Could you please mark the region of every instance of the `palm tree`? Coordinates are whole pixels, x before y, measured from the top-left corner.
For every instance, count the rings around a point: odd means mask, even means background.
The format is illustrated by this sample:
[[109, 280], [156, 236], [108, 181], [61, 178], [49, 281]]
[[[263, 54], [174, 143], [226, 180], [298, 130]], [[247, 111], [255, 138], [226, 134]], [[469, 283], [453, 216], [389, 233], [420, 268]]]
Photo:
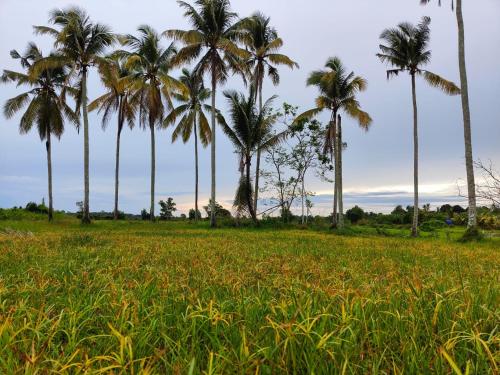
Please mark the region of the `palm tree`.
[[342, 164], [342, 149], [343, 143], [340, 111], [355, 119], [363, 129], [368, 130], [372, 120], [368, 113], [362, 111], [356, 96], [359, 92], [366, 90], [367, 84], [366, 80], [359, 76], [355, 76], [354, 72], [347, 73], [346, 69], [341, 60], [337, 57], [333, 57], [328, 59], [325, 65], [326, 70], [319, 70], [311, 73], [307, 81], [308, 86], [316, 86], [321, 94], [316, 99], [316, 108], [307, 111], [298, 117], [296, 121], [305, 118], [309, 118], [325, 110], [330, 111], [331, 115], [330, 121], [325, 133], [325, 144], [324, 150], [325, 154], [329, 154], [335, 167], [334, 206], [334, 212], [332, 220], [332, 226], [342, 228], [344, 224], [343, 215]]
[[187, 69], [182, 69], [182, 75], [179, 80], [185, 87], [184, 92], [174, 94], [174, 98], [182, 104], [173, 109], [163, 122], [164, 126], [174, 125], [178, 120], [177, 125], [172, 135], [172, 142], [174, 142], [181, 136], [184, 144], [190, 139], [192, 134], [194, 134], [195, 168], [195, 220], [198, 220], [199, 173], [198, 156], [198, 136], [204, 148], [211, 142], [211, 130], [207, 119], [205, 115], [205, 111], [211, 111], [212, 107], [203, 103], [210, 97], [210, 91], [204, 87], [202, 78], [198, 75], [194, 74]]
[[452, 82], [447, 80], [436, 74], [421, 68], [430, 62], [431, 58], [431, 51], [427, 49], [430, 38], [430, 30], [429, 26], [431, 21], [430, 17], [424, 17], [420, 23], [416, 26], [409, 23], [401, 23], [395, 28], [385, 29], [379, 37], [388, 44], [380, 46], [381, 53], [377, 54], [380, 60], [392, 66], [394, 68], [387, 71], [387, 78], [389, 79], [400, 74], [398, 73], [408, 72], [411, 78], [413, 106], [413, 132], [414, 154], [414, 203], [412, 232], [412, 236], [418, 236], [418, 213], [419, 209], [418, 200], [418, 119], [416, 89], [416, 77], [421, 76], [426, 80], [429, 85], [439, 88], [448, 95], [459, 95], [460, 89]]
[[257, 223], [257, 214], [254, 208], [252, 183], [251, 182], [251, 163], [253, 155], [256, 153], [259, 147], [264, 151], [276, 144], [287, 134], [281, 133], [276, 135], [272, 134], [272, 127], [277, 117], [271, 114], [271, 105], [274, 97], [266, 101], [263, 105], [261, 110], [256, 107], [255, 93], [251, 92], [247, 100], [242, 93], [240, 94], [234, 91], [225, 91], [223, 95], [227, 98], [229, 105], [229, 115], [231, 119], [232, 127], [228, 126], [225, 122], [222, 122], [224, 131], [235, 147], [237, 154], [241, 156], [240, 166], [241, 176], [235, 199], [235, 206], [241, 207], [244, 206], [253, 220]]
[[18, 86], [29, 86], [29, 90], [7, 101], [3, 107], [5, 118], [10, 118], [27, 106], [20, 120], [19, 128], [22, 135], [27, 133], [36, 125], [41, 140], [46, 142], [48, 177], [48, 198], [49, 202], [48, 213], [49, 222], [53, 220], [53, 203], [52, 184], [51, 135], [60, 138], [64, 131], [64, 117], [78, 127], [79, 119], [73, 110], [66, 104], [65, 93], [75, 94], [74, 90], [67, 85], [68, 75], [67, 67], [46, 68], [42, 70], [34, 81], [27, 73], [34, 63], [43, 58], [42, 53], [34, 43], [29, 43], [26, 52], [22, 55], [15, 50], [11, 50], [11, 56], [15, 59], [19, 59], [22, 67], [28, 71], [23, 73], [5, 70], [0, 78], [3, 83], [13, 82]]
[[194, 60], [204, 53], [194, 68], [197, 75], [203, 76], [206, 72], [210, 74], [211, 84], [211, 105], [212, 109], [211, 118], [211, 206], [211, 228], [216, 226], [216, 102], [217, 84], [223, 84], [227, 79], [230, 71], [239, 71], [243, 69], [240, 59], [247, 59], [248, 53], [237, 46], [236, 41], [241, 35], [241, 28], [247, 20], [236, 22], [237, 18], [236, 13], [231, 12], [229, 0], [195, 0], [193, 6], [186, 2], [178, 1], [179, 5], [185, 9], [184, 16], [189, 19], [193, 29], [188, 31], [180, 30], [165, 30], [165, 35], [180, 41], [184, 44], [177, 57], [178, 64], [189, 62]]
[[99, 63], [101, 54], [115, 41], [114, 36], [106, 26], [96, 23], [92, 23], [85, 11], [76, 7], [72, 7], [65, 10], [55, 10], [50, 13], [50, 22], [57, 26], [59, 30], [45, 26], [34, 26], [35, 31], [40, 34], [47, 34], [55, 37], [55, 47], [59, 49], [60, 53], [40, 60], [33, 66], [32, 72], [33, 76], [39, 75], [46, 68], [60, 67], [70, 64], [73, 73], [79, 76], [78, 85], [80, 92], [77, 102], [77, 109], [82, 108], [84, 133], [84, 194], [82, 222], [86, 224], [90, 223], [89, 202], [89, 132], [87, 98], [87, 77], [89, 68]]
[[[468, 89], [467, 71], [466, 67], [465, 50], [465, 30], [462, 9], [462, 0], [456, 0], [456, 14], [458, 33], [458, 49], [461, 96], [464, 127], [465, 159], [467, 180], [468, 198], [468, 228], [475, 228], [477, 225], [477, 219], [476, 196], [474, 170], [473, 154], [472, 149], [471, 122]], [[421, 4], [427, 4], [431, 0], [421, 0]], [[451, 3], [452, 11], [455, 10], [454, 4], [454, 0]], [[439, 5], [441, 5], [441, 0], [439, 0]]]
[[[274, 85], [278, 85], [280, 81], [280, 76], [276, 65], [283, 65], [292, 69], [299, 67], [297, 63], [291, 60], [288, 56], [278, 53], [283, 44], [283, 40], [279, 38], [276, 30], [270, 26], [270, 18], [259, 12], [255, 12], [244, 26], [244, 34], [241, 40], [251, 54], [246, 63], [252, 72], [251, 81], [254, 87], [254, 91], [259, 100], [259, 108], [262, 109], [263, 101], [263, 83], [266, 72]], [[254, 209], [257, 212], [259, 187], [259, 178], [261, 155], [261, 151], [258, 147], [256, 158], [255, 186], [254, 191], [255, 196]]]
[[106, 128], [110, 117], [113, 112], [117, 113], [116, 155], [115, 158], [115, 186], [114, 209], [114, 219], [117, 220], [119, 216], [118, 200], [119, 192], [119, 172], [120, 150], [120, 139], [124, 124], [127, 122], [130, 128], [133, 128], [136, 114], [137, 104], [133, 99], [130, 89], [130, 81], [129, 76], [130, 72], [126, 68], [121, 60], [117, 58], [110, 58], [100, 65], [99, 70], [102, 83], [108, 91], [104, 94], [93, 101], [88, 107], [89, 111], [93, 111], [97, 109], [99, 113], [103, 111], [102, 126], [104, 130]]
[[127, 60], [126, 65], [131, 71], [132, 89], [134, 91], [133, 100], [138, 102], [139, 108], [139, 121], [141, 128], [149, 128], [151, 137], [151, 171], [150, 220], [154, 221], [155, 189], [155, 127], [162, 125], [165, 109], [172, 109], [171, 95], [173, 90], [181, 87], [178, 81], [169, 75], [177, 51], [173, 43], [164, 49], [160, 44], [160, 37], [154, 29], [146, 25], [138, 27], [139, 36], [127, 35], [120, 37], [120, 41], [123, 45], [132, 48], [131, 52], [120, 50], [114, 54]]

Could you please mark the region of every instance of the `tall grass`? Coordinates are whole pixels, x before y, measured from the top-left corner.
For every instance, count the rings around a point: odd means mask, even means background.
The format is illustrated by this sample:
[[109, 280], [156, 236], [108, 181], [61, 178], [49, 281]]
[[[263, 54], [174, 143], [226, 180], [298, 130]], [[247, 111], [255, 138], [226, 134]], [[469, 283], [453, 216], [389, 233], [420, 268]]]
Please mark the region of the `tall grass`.
[[[228, 228], [210, 232], [204, 227], [180, 224], [116, 223], [99, 223], [84, 229], [72, 222], [42, 223], [5, 222], [0, 238], [0, 373], [62, 373], [199, 374], [242, 373], [273, 374], [286, 373], [301, 374], [364, 373], [409, 374], [414, 373], [497, 374], [500, 357], [499, 342], [499, 241], [487, 240], [477, 244], [462, 244], [436, 239], [414, 240], [371, 236], [349, 237], [302, 230], [264, 231]], [[4, 230], [9, 226], [18, 236]], [[29, 226], [31, 235], [22, 236]]]

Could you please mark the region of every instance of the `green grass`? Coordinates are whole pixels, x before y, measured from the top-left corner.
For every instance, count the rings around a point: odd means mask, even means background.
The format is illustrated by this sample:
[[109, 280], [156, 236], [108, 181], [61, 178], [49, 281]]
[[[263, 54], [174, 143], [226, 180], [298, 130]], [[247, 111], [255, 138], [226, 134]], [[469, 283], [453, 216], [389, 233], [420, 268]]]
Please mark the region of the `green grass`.
[[397, 232], [387, 235], [375, 235], [371, 230], [356, 228], [343, 235], [304, 229], [273, 230], [269, 228], [226, 228], [210, 231], [205, 224], [124, 222], [98, 222], [82, 228], [76, 220], [59, 218], [55, 223], [21, 220], [0, 222], [0, 374], [71, 373], [275, 374], [284, 373], [306, 374], [361, 373], [384, 374], [443, 373], [497, 374], [500, 360], [499, 309], [500, 241], [494, 238], [464, 245], [439, 231], [438, 236], [412, 240]]

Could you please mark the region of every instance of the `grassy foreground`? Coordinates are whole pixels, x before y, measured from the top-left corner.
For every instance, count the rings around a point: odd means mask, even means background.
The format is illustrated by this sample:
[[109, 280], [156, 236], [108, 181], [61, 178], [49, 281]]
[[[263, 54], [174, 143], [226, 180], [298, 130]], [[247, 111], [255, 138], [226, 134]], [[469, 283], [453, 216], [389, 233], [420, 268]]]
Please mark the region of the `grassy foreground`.
[[443, 239], [411, 239], [369, 236], [340, 236], [324, 232], [304, 230], [222, 229], [211, 231], [203, 225], [99, 222], [87, 228], [81, 227], [74, 220], [60, 220], [54, 224], [28, 221], [0, 222], [0, 373], [129, 373], [218, 374], [222, 373], [261, 374], [293, 373], [298, 374], [369, 373], [374, 374], [453, 373], [497, 374], [500, 360], [499, 307], [500, 241], [493, 239], [474, 244], [463, 244]]

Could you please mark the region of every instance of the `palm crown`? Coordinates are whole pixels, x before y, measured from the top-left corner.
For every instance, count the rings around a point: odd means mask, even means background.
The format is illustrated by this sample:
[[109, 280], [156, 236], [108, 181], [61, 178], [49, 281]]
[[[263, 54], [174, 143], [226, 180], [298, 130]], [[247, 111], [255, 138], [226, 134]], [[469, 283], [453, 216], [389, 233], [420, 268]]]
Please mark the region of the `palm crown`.
[[173, 94], [177, 102], [181, 103], [178, 107], [174, 108], [170, 114], [165, 119], [163, 123], [166, 126], [173, 124], [180, 118], [180, 119], [172, 135], [172, 141], [176, 141], [180, 135], [184, 143], [188, 141], [195, 127], [195, 121], [197, 122], [199, 135], [202, 145], [206, 146], [210, 143], [211, 137], [211, 132], [209, 124], [205, 114], [206, 111], [212, 111], [210, 106], [203, 103], [210, 98], [211, 93], [209, 89], [205, 88], [202, 79], [185, 68], [179, 80], [185, 87], [185, 91]]
[[186, 10], [184, 14], [194, 28], [188, 31], [178, 30], [166, 30], [165, 35], [180, 41], [185, 45], [179, 52], [175, 61], [180, 64], [190, 62], [199, 57], [205, 48], [207, 52], [200, 59], [195, 68], [195, 72], [200, 75], [210, 72], [213, 80], [222, 83], [226, 81], [230, 70], [241, 72], [243, 67], [241, 60], [249, 55], [244, 49], [239, 48], [235, 42], [241, 37], [242, 26], [247, 20], [237, 21], [237, 14], [230, 11], [230, 0], [195, 0], [195, 7], [184, 1], [178, 1], [179, 5]]
[[365, 91], [367, 87], [367, 83], [365, 79], [359, 76], [355, 76], [354, 72], [347, 73], [347, 72], [341, 61], [338, 57], [329, 58], [325, 66], [327, 70], [320, 70], [312, 72], [307, 81], [307, 85], [312, 85], [317, 87], [321, 93], [316, 99], [316, 104], [317, 108], [311, 110], [311, 113], [319, 112], [326, 109], [336, 112], [342, 109], [350, 116], [357, 120], [360, 126], [367, 129], [372, 120], [366, 112], [362, 111], [359, 103], [355, 96], [360, 92]]
[[[370, 115], [362, 110], [356, 96], [360, 92], [366, 91], [367, 83], [365, 79], [354, 74], [354, 72], [347, 73], [347, 72], [342, 62], [337, 56], [329, 59], [324, 66], [328, 69], [315, 71], [310, 74], [307, 80], [307, 86], [316, 86], [319, 90], [320, 94], [316, 99], [316, 107], [298, 116], [297, 120], [311, 117], [325, 110], [331, 110], [332, 122], [335, 122], [338, 111], [342, 110], [351, 117], [357, 120], [359, 125], [367, 131], [372, 121]], [[325, 152], [332, 152], [335, 135], [336, 130], [334, 126], [328, 126], [325, 141]]]
[[[97, 23], [92, 23], [89, 17], [85, 11], [77, 7], [73, 7], [66, 10], [53, 10], [50, 14], [50, 22], [60, 29], [44, 26], [34, 26], [35, 32], [39, 34], [47, 34], [53, 36], [55, 40], [54, 44], [59, 53], [40, 60], [32, 67], [32, 75], [38, 75], [44, 68], [63, 66], [68, 65], [72, 65], [72, 72], [86, 72], [89, 66], [98, 64], [105, 49], [113, 44], [115, 40], [115, 36], [107, 26]], [[80, 106], [83, 92], [80, 92], [80, 96], [77, 101], [77, 109]], [[80, 91], [82, 91], [80, 82]]]
[[276, 65], [284, 65], [290, 68], [298, 68], [298, 64], [285, 55], [278, 53], [279, 49], [283, 46], [283, 40], [279, 38], [276, 30], [270, 26], [270, 18], [265, 16], [261, 13], [257, 12], [252, 15], [248, 21], [244, 25], [241, 40], [251, 54], [246, 62], [247, 66], [252, 70], [252, 82], [255, 88], [255, 94], [261, 93], [264, 78], [266, 71], [274, 85], [278, 85], [280, 80], [280, 76]]
[[[20, 133], [28, 133], [36, 123], [41, 140], [45, 140], [50, 134], [60, 137], [64, 131], [64, 117], [78, 127], [79, 121], [78, 117], [68, 105], [65, 100], [65, 95], [68, 91], [71, 95], [75, 95], [75, 90], [67, 84], [68, 68], [60, 66], [42, 70], [35, 80], [29, 74], [5, 70], [0, 78], [1, 82], [6, 83], [10, 82], [30, 87], [30, 90], [8, 100], [4, 106], [4, 115], [9, 119], [26, 106], [26, 110], [20, 120]], [[44, 58], [42, 53], [34, 43], [29, 44], [23, 56], [15, 50], [11, 50], [11, 56], [15, 59], [19, 59], [22, 67], [28, 70], [38, 61]]]
[[167, 107], [172, 108], [171, 97], [172, 91], [180, 87], [178, 81], [169, 75], [169, 71], [173, 68], [173, 60], [176, 55], [177, 51], [173, 43], [164, 49], [160, 44], [160, 37], [155, 30], [146, 25], [138, 27], [139, 36], [127, 35], [120, 37], [120, 41], [123, 45], [131, 48], [131, 52], [121, 50], [116, 52], [115, 55], [126, 59], [126, 66], [131, 72], [131, 76], [135, 98], [140, 104], [140, 109], [139, 118], [141, 126], [146, 126], [160, 125], [164, 115], [165, 106], [163, 100], [165, 98]]
[[223, 126], [224, 131], [239, 153], [251, 156], [261, 144], [262, 149], [264, 150], [274, 145], [280, 141], [284, 135], [283, 132], [276, 136], [272, 131], [272, 125], [276, 122], [276, 117], [271, 114], [272, 110], [272, 103], [276, 97], [269, 98], [263, 105], [262, 110], [259, 110], [256, 106], [255, 96], [252, 92], [247, 100], [244, 95], [228, 89], [224, 94], [229, 104], [229, 117], [232, 127], [229, 127], [224, 121]]
[[453, 83], [429, 71], [422, 68], [431, 61], [431, 51], [427, 49], [430, 38], [430, 30], [429, 26], [431, 21], [430, 17], [424, 17], [420, 23], [416, 26], [407, 22], [401, 23], [395, 28], [385, 29], [379, 37], [387, 43], [379, 45], [381, 53], [376, 54], [382, 62], [386, 62], [394, 68], [387, 70], [387, 77], [388, 79], [406, 71], [411, 75], [421, 75], [431, 86], [439, 88], [444, 92], [450, 95], [458, 95], [461, 90]]
[[122, 130], [124, 124], [126, 121], [131, 129], [134, 126], [137, 104], [131, 96], [131, 89], [130, 72], [125, 66], [122, 60], [116, 57], [107, 59], [100, 64], [99, 71], [103, 86], [107, 89], [107, 93], [102, 95], [89, 104], [89, 111], [97, 110], [103, 114], [102, 119], [103, 130], [106, 127], [113, 112], [118, 112], [118, 133]]

